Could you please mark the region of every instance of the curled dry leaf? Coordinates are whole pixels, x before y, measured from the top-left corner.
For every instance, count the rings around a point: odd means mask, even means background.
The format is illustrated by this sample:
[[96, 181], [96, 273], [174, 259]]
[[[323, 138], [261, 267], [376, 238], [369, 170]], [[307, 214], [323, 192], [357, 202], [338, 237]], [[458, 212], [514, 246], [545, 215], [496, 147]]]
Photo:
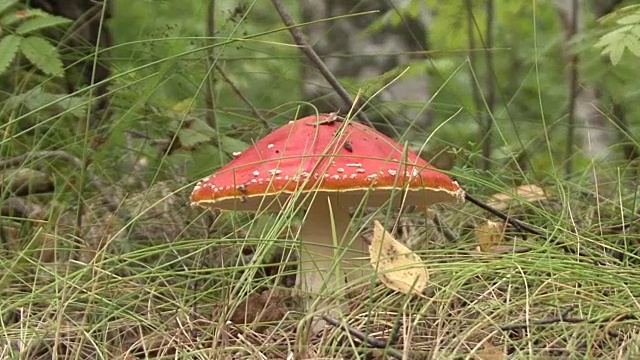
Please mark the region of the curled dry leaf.
[[429, 280], [429, 274], [420, 257], [398, 241], [376, 220], [374, 223], [374, 231], [369, 248], [371, 265], [376, 271], [377, 277], [388, 287], [392, 289], [406, 294], [411, 293], [421, 295]]
[[500, 193], [493, 195], [488, 203], [492, 207], [498, 210], [505, 210], [512, 206], [517, 205], [519, 201], [526, 201], [530, 202], [539, 201], [547, 199], [546, 193], [543, 189], [536, 185], [523, 185], [514, 189], [513, 194]]
[[480, 251], [485, 252], [494, 252], [494, 248], [500, 248], [500, 244], [503, 240], [506, 227], [506, 223], [502, 223], [490, 221], [488, 221], [477, 228], [476, 228], [475, 232], [478, 242], [478, 247]]

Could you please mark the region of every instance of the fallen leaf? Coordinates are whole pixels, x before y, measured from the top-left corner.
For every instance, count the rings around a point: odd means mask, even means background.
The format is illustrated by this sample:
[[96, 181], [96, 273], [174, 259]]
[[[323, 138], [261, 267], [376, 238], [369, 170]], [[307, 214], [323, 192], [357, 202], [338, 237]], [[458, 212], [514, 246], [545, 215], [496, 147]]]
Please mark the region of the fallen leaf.
[[285, 316], [288, 310], [285, 304], [285, 298], [288, 296], [286, 292], [274, 290], [264, 290], [263, 292], [250, 294], [245, 300], [240, 303], [233, 313], [230, 320], [236, 324], [247, 324], [256, 323], [256, 331], [263, 331], [266, 327], [266, 323], [281, 321]]
[[475, 234], [478, 240], [478, 246], [480, 251], [485, 252], [491, 252], [492, 248], [497, 247], [503, 241], [506, 225], [506, 223], [502, 223], [490, 221], [487, 221], [486, 223], [480, 226], [475, 230]]
[[502, 360], [507, 358], [505, 352], [486, 340], [483, 344], [483, 349], [475, 353], [475, 360]]
[[533, 202], [547, 199], [547, 195], [543, 189], [536, 185], [523, 185], [514, 189], [513, 194], [500, 193], [493, 195], [488, 203], [490, 206], [498, 210], [504, 210], [517, 204], [521, 201]]
[[369, 246], [370, 260], [372, 266], [376, 271], [377, 277], [388, 287], [392, 289], [406, 294], [411, 293], [421, 295], [426, 286], [429, 279], [429, 274], [420, 257], [394, 238], [387, 232], [379, 221], [374, 220], [374, 233]]

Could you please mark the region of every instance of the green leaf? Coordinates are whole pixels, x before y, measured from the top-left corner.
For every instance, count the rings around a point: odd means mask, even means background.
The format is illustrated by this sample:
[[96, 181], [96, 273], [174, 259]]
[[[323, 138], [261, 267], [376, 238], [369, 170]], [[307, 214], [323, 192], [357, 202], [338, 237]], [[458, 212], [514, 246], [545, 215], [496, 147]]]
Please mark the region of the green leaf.
[[62, 76], [64, 71], [62, 62], [60, 59], [57, 49], [47, 41], [39, 37], [31, 36], [22, 39], [20, 46], [22, 53], [31, 63], [46, 74], [54, 76]]
[[636, 24], [640, 24], [640, 14], [632, 14], [623, 17], [617, 20], [617, 23], [622, 25], [626, 25], [631, 24], [631, 25]]
[[47, 110], [59, 114], [69, 114], [76, 117], [80, 117], [86, 115], [87, 99], [80, 97], [71, 96], [64, 94], [57, 94], [46, 92], [41, 87], [37, 87], [32, 90], [9, 97], [6, 102], [8, 108], [24, 107], [29, 110]]
[[220, 148], [229, 154], [236, 152], [241, 152], [247, 149], [250, 145], [243, 141], [227, 136], [221, 135], [218, 139]]
[[7, 27], [24, 20], [36, 17], [47, 17], [52, 16], [39, 9], [29, 9], [22, 11], [15, 11], [7, 14], [3, 16], [0, 20], [0, 26]]
[[183, 128], [179, 130], [178, 135], [181, 144], [186, 147], [190, 147], [198, 144], [207, 142], [212, 139], [208, 136], [192, 129], [188, 128]]
[[596, 45], [596, 47], [603, 47], [617, 43], [621, 41], [623, 37], [627, 36], [628, 32], [632, 30], [633, 26], [628, 25], [621, 27], [610, 32], [602, 36]]
[[44, 17], [39, 17], [27, 20], [19, 26], [17, 27], [16, 32], [17, 34], [22, 35], [41, 29], [60, 25], [70, 23], [71, 20], [63, 17], [55, 16], [48, 16]]
[[210, 138], [215, 137], [216, 133], [215, 129], [211, 128], [205, 121], [198, 118], [191, 120], [190, 128], [198, 132], [206, 135], [210, 137]]
[[6, 10], [15, 5], [18, 1], [19, 0], [0, 0], [0, 14], [4, 13]]
[[636, 57], [640, 57], [640, 38], [638, 38], [630, 34], [630, 35], [625, 37], [624, 40], [624, 44]]
[[19, 48], [21, 37], [14, 35], [7, 35], [0, 40], [0, 74], [4, 73], [15, 57]]
[[607, 52], [609, 53], [610, 59], [613, 65], [617, 65], [621, 59], [624, 52], [625, 46], [622, 42], [618, 42], [620, 43], [613, 44], [609, 47]]

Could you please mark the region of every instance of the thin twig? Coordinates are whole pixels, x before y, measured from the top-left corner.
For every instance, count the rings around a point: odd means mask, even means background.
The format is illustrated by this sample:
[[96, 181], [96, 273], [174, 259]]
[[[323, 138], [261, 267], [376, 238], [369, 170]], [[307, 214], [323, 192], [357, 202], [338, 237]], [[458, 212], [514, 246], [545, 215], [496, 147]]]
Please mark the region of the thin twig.
[[578, 91], [579, 75], [578, 71], [579, 61], [578, 53], [570, 49], [570, 42], [574, 39], [577, 34], [578, 28], [578, 18], [579, 6], [577, 0], [571, 0], [571, 15], [570, 26], [566, 35], [565, 50], [569, 57], [570, 61], [569, 86], [570, 93], [569, 98], [569, 110], [567, 124], [567, 135], [565, 153], [565, 168], [566, 176], [570, 176], [573, 171], [573, 148], [575, 144], [575, 116]]
[[586, 319], [578, 318], [570, 318], [568, 315], [572, 312], [574, 308], [573, 306], [569, 306], [567, 309], [563, 310], [559, 316], [555, 316], [541, 319], [537, 320], [532, 320], [526, 323], [514, 324], [500, 326], [501, 331], [510, 331], [515, 330], [526, 329], [530, 327], [530, 326], [555, 324], [556, 323], [577, 323], [584, 322]]
[[489, 212], [505, 221], [513, 226], [520, 231], [524, 231], [535, 235], [544, 236], [542, 232], [525, 223], [518, 220], [496, 209], [474, 197], [468, 193], [465, 193], [465, 199], [477, 206]]
[[[316, 67], [325, 79], [344, 102], [348, 109], [356, 110], [356, 105], [348, 93], [331, 72], [326, 65], [304, 38], [304, 35], [297, 25], [293, 21], [290, 15], [280, 0], [271, 0], [274, 7], [279, 14], [283, 22], [287, 27], [295, 42], [299, 47], [300, 49]], [[361, 121], [371, 127], [373, 127], [373, 125], [364, 112], [358, 110], [357, 115]]]
[[[217, 129], [217, 123], [215, 111], [216, 107], [215, 94], [215, 72], [212, 70], [216, 61], [215, 50], [215, 46], [210, 46], [206, 54], [207, 64], [205, 104], [206, 107], [205, 116], [207, 124], [213, 129]], [[206, 34], [209, 39], [213, 39], [215, 35], [215, 0], [209, 0], [206, 16]]]
[[483, 170], [489, 170], [491, 164], [493, 120], [492, 116], [495, 100], [495, 94], [493, 54], [492, 47], [493, 47], [494, 7], [494, 0], [488, 0], [486, 4], [486, 30], [485, 53], [486, 66], [487, 66], [485, 77], [487, 98], [486, 96], [486, 113], [484, 117], [483, 126], [484, 138], [482, 144], [483, 166]]
[[468, 54], [469, 60], [469, 72], [472, 95], [473, 102], [475, 106], [475, 112], [479, 113], [484, 106], [474, 72], [478, 69], [477, 63], [475, 33], [476, 23], [473, 12], [473, 0], [466, 0], [465, 5], [467, 13], [467, 26], [468, 46], [469, 50]]
[[366, 343], [374, 348], [383, 349], [388, 355], [398, 359], [404, 359], [409, 360], [408, 357], [403, 358], [403, 354], [399, 350], [389, 347], [389, 341], [386, 341], [368, 336], [361, 331], [347, 324], [343, 324], [336, 319], [327, 315], [323, 315], [322, 317], [324, 321], [333, 326], [337, 328], [342, 328], [346, 330], [349, 334], [361, 341]]
[[436, 225], [436, 229], [450, 242], [454, 242], [458, 240], [458, 237], [448, 226], [440, 217], [437, 212], [433, 212], [433, 221]]
[[270, 131], [273, 129], [271, 125], [261, 114], [258, 110], [244, 94], [240, 90], [218, 65], [215, 65], [215, 69], [218, 71], [222, 78], [231, 88], [242, 101], [249, 107], [251, 111], [260, 121], [265, 128]]
[[[477, 206], [487, 211], [505, 221], [515, 227], [519, 232], [525, 232], [540, 236], [545, 236], [542, 232], [523, 222], [506, 214], [505, 214], [465, 192], [465, 199]], [[607, 262], [597, 259], [592, 259], [592, 255], [580, 250], [577, 251], [566, 245], [554, 241], [552, 243], [559, 246], [564, 251], [571, 254], [580, 256], [590, 263], [597, 265], [606, 265]]]
[[549, 325], [559, 323], [570, 323], [574, 324], [581, 323], [597, 324], [602, 325], [607, 325], [614, 321], [617, 322], [627, 320], [633, 320], [639, 318], [632, 314], [617, 314], [608, 318], [603, 320], [589, 319], [574, 317], [569, 317], [569, 314], [576, 308], [572, 305], [567, 308], [568, 309], [563, 310], [559, 316], [550, 317], [537, 320], [532, 320], [526, 323], [513, 324], [500, 326], [500, 330], [505, 331], [510, 331], [514, 330], [527, 329], [533, 326]]

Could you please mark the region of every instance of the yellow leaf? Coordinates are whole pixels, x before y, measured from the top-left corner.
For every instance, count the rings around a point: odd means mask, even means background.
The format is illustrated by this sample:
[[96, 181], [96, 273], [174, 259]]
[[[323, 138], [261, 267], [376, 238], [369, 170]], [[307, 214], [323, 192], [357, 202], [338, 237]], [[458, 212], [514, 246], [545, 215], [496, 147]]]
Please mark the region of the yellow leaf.
[[491, 221], [487, 221], [486, 223], [480, 226], [475, 230], [475, 234], [478, 240], [478, 246], [481, 252], [491, 252], [491, 248], [498, 246], [502, 241], [504, 237], [505, 227], [506, 229], [506, 223], [500, 223]]
[[376, 271], [377, 278], [388, 287], [392, 289], [406, 294], [411, 293], [421, 295], [429, 279], [429, 274], [420, 257], [405, 246], [392, 237], [376, 219], [374, 222], [374, 232], [369, 249], [371, 260], [371, 264]]
[[504, 193], [494, 194], [488, 204], [489, 205], [498, 210], [504, 210], [516, 204], [522, 200], [530, 202], [539, 201], [547, 199], [547, 195], [543, 189], [536, 185], [524, 185], [514, 188], [513, 195]]

